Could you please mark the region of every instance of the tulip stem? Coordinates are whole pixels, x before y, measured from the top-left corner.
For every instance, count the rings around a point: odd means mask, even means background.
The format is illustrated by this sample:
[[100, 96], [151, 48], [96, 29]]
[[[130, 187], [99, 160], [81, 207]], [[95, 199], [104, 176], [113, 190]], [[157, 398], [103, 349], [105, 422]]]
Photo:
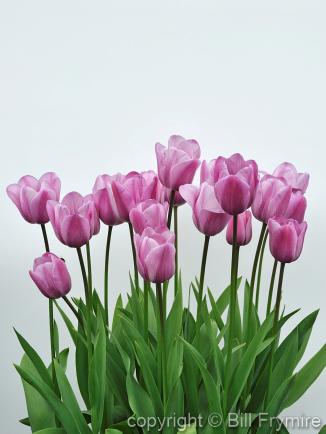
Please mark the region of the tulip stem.
[[264, 254], [267, 240], [268, 236], [268, 232], [266, 229], [264, 236], [261, 248], [259, 260], [258, 271], [256, 289], [256, 294], [255, 305], [258, 312], [259, 303], [260, 291], [261, 278], [263, 262]]
[[279, 318], [280, 307], [282, 295], [282, 286], [283, 282], [284, 274], [285, 263], [281, 263], [280, 269], [276, 301], [275, 308], [273, 326], [272, 333], [272, 337], [274, 337], [271, 348], [268, 371], [268, 378], [265, 402], [267, 406], [271, 397], [270, 395], [271, 391], [271, 380], [273, 368], [274, 360], [274, 353], [276, 349], [277, 343], [276, 335], [277, 331], [277, 327]]
[[163, 404], [165, 408], [167, 397], [167, 368], [166, 364], [167, 360], [166, 355], [166, 351], [165, 328], [165, 316], [163, 303], [162, 290], [161, 283], [156, 283], [156, 295], [157, 299], [159, 316], [160, 326], [160, 344], [161, 366], [162, 377], [163, 393]]
[[201, 267], [200, 276], [198, 296], [197, 304], [197, 308], [196, 327], [197, 331], [196, 334], [199, 335], [199, 332], [201, 324], [201, 311], [203, 295], [204, 282], [206, 266], [209, 243], [210, 237], [211, 236], [205, 235], [204, 247], [203, 248]]
[[93, 292], [92, 273], [91, 254], [90, 249], [90, 245], [88, 241], [86, 244], [87, 266], [87, 274], [90, 300], [91, 306], [93, 305], [92, 296], [93, 296]]
[[269, 290], [267, 308], [266, 313], [266, 317], [270, 314], [271, 308], [272, 299], [274, 287], [274, 285], [276, 274], [277, 269], [278, 261], [275, 259], [272, 272]]
[[112, 233], [113, 226], [108, 226], [108, 230], [107, 237], [105, 255], [105, 261], [104, 282], [104, 301], [105, 315], [106, 325], [108, 328], [109, 322], [109, 318], [108, 297], [108, 280], [109, 260], [110, 249]]
[[267, 226], [266, 223], [262, 223], [262, 225], [259, 239], [254, 259], [251, 277], [249, 295], [249, 300], [247, 320], [244, 328], [245, 332], [246, 339], [247, 345], [250, 338], [249, 334], [249, 330], [251, 321], [252, 311], [253, 297], [255, 281], [256, 274], [258, 262], [262, 245]]
[[172, 214], [173, 208], [175, 196], [175, 192], [176, 191], [172, 190], [171, 191], [169, 202], [169, 206], [167, 222], [167, 226], [170, 231], [171, 226], [172, 216]]
[[91, 311], [90, 298], [89, 289], [86, 271], [83, 257], [82, 252], [80, 247], [76, 248], [77, 252], [79, 261], [82, 274], [83, 281], [85, 294], [86, 310], [86, 333], [87, 343], [88, 365], [88, 370], [90, 370], [92, 355], [92, 350], [91, 327]]
[[132, 224], [129, 221], [128, 225], [129, 227], [130, 237], [132, 250], [134, 269], [134, 278], [136, 290], [138, 293], [139, 287], [139, 280], [138, 273], [137, 262], [136, 251], [134, 241], [134, 237]]
[[80, 315], [71, 302], [68, 298], [67, 296], [63, 296], [62, 298], [65, 302], [67, 305], [71, 310], [76, 317], [79, 323], [83, 326], [82, 319]]
[[49, 244], [46, 230], [45, 224], [41, 224], [42, 233], [45, 247], [46, 252], [50, 252]]
[[233, 218], [233, 238], [232, 249], [231, 272], [231, 291], [230, 295], [229, 318], [229, 325], [227, 345], [227, 351], [226, 368], [225, 381], [224, 394], [225, 392], [224, 401], [224, 412], [226, 416], [226, 414], [228, 407], [229, 388], [230, 384], [232, 367], [232, 347], [234, 335], [234, 331], [236, 311], [237, 289], [238, 260], [239, 258], [239, 247], [236, 242], [237, 236], [238, 217], [236, 214]]
[[178, 267], [179, 269], [178, 260], [178, 210], [177, 206], [174, 206], [174, 223], [175, 243], [175, 266], [174, 285], [174, 292], [175, 296], [177, 295], [178, 287], [179, 272]]
[[149, 333], [148, 326], [148, 304], [150, 283], [148, 281], [144, 280], [144, 336], [145, 342], [148, 342], [148, 331]]

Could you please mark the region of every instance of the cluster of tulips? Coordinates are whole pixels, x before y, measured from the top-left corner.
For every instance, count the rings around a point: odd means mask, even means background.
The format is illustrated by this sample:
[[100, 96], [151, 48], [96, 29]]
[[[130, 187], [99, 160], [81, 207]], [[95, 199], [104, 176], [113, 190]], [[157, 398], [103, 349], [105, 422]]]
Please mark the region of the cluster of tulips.
[[[200, 163], [200, 148], [198, 142], [175, 135], [170, 137], [167, 147], [156, 143], [157, 171], [97, 176], [91, 194], [84, 196], [76, 192], [69, 193], [60, 200], [61, 181], [55, 173], [46, 173], [38, 179], [27, 175], [7, 188], [7, 193], [27, 222], [41, 225], [46, 253], [35, 260], [30, 275], [38, 288], [49, 300], [49, 312], [52, 362], [49, 377], [39, 370], [41, 362], [34, 349], [17, 333], [32, 369], [26, 369], [26, 360], [18, 369], [25, 383], [37, 391], [39, 398], [46, 401], [54, 415], [49, 426], [37, 423], [28, 398], [29, 418], [25, 420], [33, 432], [56, 433], [121, 433], [140, 432], [139, 427], [134, 430], [125, 422], [130, 415], [141, 417], [152, 415], [146, 405], [158, 416], [168, 417], [173, 409], [176, 414], [197, 416], [204, 411], [198, 400], [202, 399], [208, 409], [224, 416], [219, 428], [209, 426], [207, 409], [205, 428], [197, 427], [198, 432], [228, 432], [227, 416], [231, 411], [256, 413], [267, 408], [270, 415], [278, 414], [284, 408], [283, 403], [275, 407], [275, 395], [280, 392], [273, 383], [283, 372], [277, 371], [282, 354], [278, 345], [280, 329], [288, 318], [280, 311], [284, 265], [298, 259], [302, 251], [307, 224], [304, 220], [307, 203], [305, 195], [309, 180], [308, 173], [299, 173], [291, 163], [282, 163], [270, 174], [260, 171], [254, 160], [246, 160], [239, 154]], [[178, 261], [178, 207], [186, 203], [191, 206], [194, 225], [203, 235], [204, 244], [199, 278], [191, 285], [198, 305], [195, 315], [182, 306], [182, 284]], [[109, 255], [113, 227], [125, 223], [129, 225], [135, 277], [131, 280], [131, 292], [125, 309], [119, 299], [111, 325], [109, 321]], [[210, 238], [226, 229], [226, 240], [232, 247], [231, 276], [230, 286], [216, 298], [210, 290], [205, 294], [204, 278]], [[80, 410], [65, 376], [54, 314], [54, 305], [58, 308], [76, 345], [76, 367], [80, 391], [87, 408], [86, 413]], [[49, 221], [59, 242], [77, 250], [84, 284], [85, 299], [68, 298], [73, 282], [65, 261], [54, 254], [49, 246], [46, 229]], [[239, 248], [252, 240], [252, 215], [262, 223], [250, 280], [245, 286], [245, 304], [241, 321], [237, 292], [241, 281], [238, 275]], [[107, 241], [104, 259], [104, 281], [102, 295], [93, 289], [90, 239], [99, 233], [101, 224], [107, 226]], [[263, 258], [267, 239], [275, 262], [272, 270], [265, 319], [261, 324], [258, 311]], [[287, 391], [291, 390], [289, 380], [301, 356], [316, 313], [305, 328], [300, 323], [292, 349], [298, 356], [291, 372], [286, 371]], [[167, 296], [169, 281], [174, 275], [174, 300], [169, 316], [167, 310]], [[76, 318], [78, 326], [74, 327], [56, 299], [62, 299]], [[240, 433], [273, 432], [274, 428], [258, 427], [253, 423]], [[324, 346], [319, 354], [318, 375], [323, 368], [326, 356]], [[200, 183], [197, 187], [191, 183], [200, 166]], [[85, 355], [82, 364], [78, 341], [80, 337]], [[279, 271], [276, 297], [273, 303], [274, 289], [278, 265]], [[49, 399], [49, 389], [43, 389], [40, 380], [54, 391]], [[162, 432], [175, 433], [177, 428], [165, 427]], [[191, 369], [185, 355], [191, 353], [193, 360]], [[203, 388], [206, 398], [193, 397]], [[123, 366], [124, 378], [118, 368], [119, 363]], [[282, 402], [290, 399], [283, 391]], [[153, 361], [153, 366], [146, 363], [146, 357]], [[156, 428], [141, 431], [159, 432]], [[81, 368], [87, 380], [82, 380]], [[174, 401], [182, 400], [182, 407]], [[212, 306], [209, 312], [207, 298]], [[227, 319], [221, 316], [227, 310]], [[173, 219], [174, 231], [170, 230]]]

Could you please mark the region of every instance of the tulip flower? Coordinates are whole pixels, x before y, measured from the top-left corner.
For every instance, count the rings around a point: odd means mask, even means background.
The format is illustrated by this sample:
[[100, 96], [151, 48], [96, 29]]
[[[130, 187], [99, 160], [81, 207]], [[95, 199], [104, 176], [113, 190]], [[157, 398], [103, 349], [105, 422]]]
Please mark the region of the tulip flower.
[[71, 278], [64, 260], [51, 253], [46, 253], [34, 260], [33, 269], [29, 273], [32, 279], [44, 296], [50, 299], [56, 299], [64, 296], [71, 290]]
[[46, 205], [48, 200], [59, 200], [61, 185], [60, 180], [56, 174], [52, 172], [48, 172], [41, 176], [39, 180], [29, 175], [22, 177], [17, 184], [12, 184], [7, 187], [7, 194], [17, 207], [24, 219], [30, 223], [45, 224], [50, 220], [47, 212]]
[[290, 198], [288, 206], [284, 214], [285, 217], [294, 219], [300, 223], [302, 223], [304, 219], [305, 213], [307, 206], [307, 201], [305, 197], [302, 192], [298, 190], [294, 190], [291, 195]]
[[198, 142], [192, 139], [188, 140], [181, 136], [177, 135], [172, 135], [168, 142], [168, 147], [164, 147], [161, 143], [156, 143], [155, 147], [157, 160], [158, 174], [161, 183], [166, 187], [174, 191], [177, 191], [181, 185], [188, 184], [192, 182], [196, 171], [200, 164], [200, 148]]
[[291, 186], [295, 190], [299, 190], [303, 193], [305, 193], [309, 183], [309, 173], [298, 173], [294, 165], [288, 162], [284, 162], [278, 166], [275, 170], [273, 174], [275, 176], [284, 178], [286, 180], [287, 184]]
[[[251, 211], [247, 210], [237, 216], [237, 228], [236, 245], [241, 246], [247, 245], [251, 241], [252, 235], [252, 216]], [[226, 238], [228, 244], [233, 245], [233, 219], [231, 219], [227, 225]]]
[[146, 228], [141, 235], [135, 233], [135, 244], [137, 256], [137, 264], [139, 272], [145, 280], [155, 283], [161, 283], [170, 279], [173, 275], [175, 271], [175, 258], [174, 235], [170, 230], [164, 230], [157, 232], [151, 228]]
[[131, 172], [121, 178], [112, 181], [112, 188], [118, 212], [123, 221], [129, 221], [129, 214], [132, 208], [133, 208], [139, 203], [149, 199], [158, 199], [162, 193], [159, 189], [158, 183], [158, 179], [154, 172], [150, 171], [142, 172], [143, 173]]
[[216, 198], [214, 191], [214, 187], [205, 182], [198, 187], [196, 187], [190, 184], [186, 185], [180, 187], [180, 194], [192, 208], [193, 212], [193, 222], [198, 230], [205, 235], [209, 236], [213, 236], [219, 233], [224, 229], [231, 217], [230, 215], [224, 212]]
[[249, 208], [253, 200], [255, 191], [258, 181], [258, 170], [256, 162], [252, 160], [245, 161], [240, 154], [234, 154], [229, 158], [219, 157], [216, 161], [214, 167], [214, 172], [215, 192], [217, 199], [226, 213], [233, 215], [237, 215]]
[[300, 223], [293, 219], [288, 219], [284, 217], [280, 217], [268, 220], [269, 241], [271, 253], [276, 260], [282, 263], [289, 263], [298, 259], [302, 251], [306, 231], [307, 227], [307, 223], [305, 222]]
[[252, 205], [252, 212], [256, 219], [267, 224], [269, 218], [277, 216], [284, 216], [289, 204], [290, 198], [291, 198], [292, 188], [287, 185], [286, 181], [281, 178], [269, 175], [265, 175], [259, 182], [257, 187]]
[[131, 223], [135, 232], [141, 235], [144, 230], [148, 227], [150, 227], [155, 230], [158, 231], [162, 229], [167, 229], [166, 224], [168, 207], [168, 203], [166, 201], [163, 205], [157, 201], [152, 199], [145, 200], [147, 201], [139, 203], [136, 207], [131, 210], [129, 215]]
[[125, 176], [119, 173], [112, 176], [104, 174], [97, 177], [93, 188], [93, 192], [94, 200], [99, 217], [103, 223], [107, 225], [112, 226], [118, 225], [126, 221], [125, 219], [125, 215], [121, 215], [119, 211], [113, 191], [112, 186], [113, 181], [123, 182]]
[[205, 160], [202, 162], [200, 172], [200, 183], [206, 182], [211, 185], [214, 185], [214, 170], [216, 162], [216, 159], [214, 159], [209, 162]]
[[71, 192], [64, 197], [61, 203], [51, 200], [47, 204], [47, 211], [55, 233], [58, 238], [62, 243], [71, 247], [80, 247], [88, 242], [92, 236], [99, 232], [100, 226], [98, 215], [92, 195], [89, 195], [85, 197], [76, 192]]

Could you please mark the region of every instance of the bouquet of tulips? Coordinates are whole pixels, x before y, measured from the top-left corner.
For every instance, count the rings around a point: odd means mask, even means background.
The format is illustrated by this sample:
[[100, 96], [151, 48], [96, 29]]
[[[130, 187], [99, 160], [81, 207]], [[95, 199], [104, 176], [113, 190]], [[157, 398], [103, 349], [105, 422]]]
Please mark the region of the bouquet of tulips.
[[[92, 193], [84, 197], [76, 192], [69, 193], [60, 201], [60, 180], [55, 173], [46, 173], [39, 179], [27, 175], [7, 188], [7, 193], [27, 222], [39, 225], [44, 239], [45, 253], [35, 260], [30, 275], [40, 292], [49, 299], [50, 348], [51, 361], [42, 360], [34, 348], [20, 333], [16, 333], [24, 352], [21, 363], [15, 366], [22, 380], [29, 415], [20, 421], [38, 434], [75, 434], [188, 433], [246, 434], [289, 433], [280, 416], [282, 411], [297, 401], [317, 378], [326, 365], [326, 344], [299, 370], [298, 365], [305, 351], [318, 311], [308, 314], [284, 339], [280, 338], [282, 327], [298, 311], [286, 312], [282, 305], [282, 284], [286, 265], [298, 259], [302, 251], [307, 225], [304, 218], [307, 203], [305, 195], [309, 180], [309, 174], [298, 173], [291, 163], [281, 163], [271, 175], [259, 171], [256, 162], [235, 154], [229, 158], [219, 157], [209, 162], [200, 162], [200, 148], [197, 142], [175, 135], [169, 138], [168, 147], [156, 143], [157, 171], [97, 176]], [[203, 234], [203, 249], [200, 273], [185, 293], [178, 264], [178, 207], [186, 203], [191, 206], [194, 226]], [[134, 266], [127, 303], [119, 295], [114, 308], [109, 292], [110, 270], [109, 266], [110, 244], [113, 228], [126, 222], [129, 227]], [[210, 239], [225, 230], [227, 241], [232, 247], [230, 286], [214, 292], [205, 287], [205, 271]], [[76, 250], [83, 280], [84, 298], [72, 297], [72, 280], [65, 260], [57, 256], [47, 237], [48, 221], [60, 242]], [[91, 238], [100, 232], [100, 224], [106, 228], [107, 242], [103, 257], [104, 271], [103, 287], [96, 291], [92, 284]], [[239, 251], [252, 239], [252, 215], [261, 223], [261, 229], [250, 277], [247, 281], [238, 276]], [[72, 340], [78, 391], [73, 388], [66, 373], [69, 348], [61, 348], [58, 328], [55, 318], [61, 316]], [[261, 288], [263, 258], [267, 243], [274, 259], [269, 288]], [[267, 306], [261, 306], [260, 292], [269, 293]], [[200, 166], [200, 186], [191, 185]], [[196, 302], [196, 309], [190, 309], [190, 293]], [[243, 307], [239, 303], [238, 291], [243, 291]], [[167, 298], [172, 299], [171, 309], [167, 307]]]

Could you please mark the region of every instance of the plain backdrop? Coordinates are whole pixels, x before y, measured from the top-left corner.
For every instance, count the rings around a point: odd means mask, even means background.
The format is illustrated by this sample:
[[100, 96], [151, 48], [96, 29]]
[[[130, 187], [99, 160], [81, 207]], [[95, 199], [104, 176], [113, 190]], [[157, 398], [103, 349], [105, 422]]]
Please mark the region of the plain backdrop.
[[[154, 145], [157, 140], [166, 143], [170, 134], [176, 133], [199, 140], [204, 159], [240, 152], [247, 158], [255, 158], [262, 170], [271, 171], [282, 161], [291, 161], [302, 171], [308, 171], [312, 176], [307, 196], [309, 204], [306, 216], [309, 226], [302, 258], [287, 267], [284, 286], [284, 302], [288, 311], [301, 306], [301, 310], [289, 324], [291, 328], [305, 315], [316, 309], [321, 309], [304, 361], [318, 350], [325, 341], [325, 167], [326, 29], [325, 24], [326, 4], [323, 0], [225, 1], [167, 0], [163, 1], [145, 0], [94, 1], [2, 0], [0, 8], [0, 64], [1, 230], [1, 303], [0, 322], [1, 344], [0, 372], [1, 382], [1, 434], [29, 432], [16, 421], [27, 415], [20, 380], [11, 363], [19, 362], [22, 352], [13, 332], [13, 325], [32, 343], [48, 362], [49, 358], [47, 303], [34, 286], [28, 275], [34, 257], [43, 253], [40, 227], [25, 223], [5, 193], [5, 187], [25, 174], [40, 176], [44, 171], [55, 170], [61, 177], [63, 194], [73, 190], [89, 193], [98, 174], [156, 168]], [[185, 205], [180, 212], [180, 260], [186, 289], [199, 269], [203, 238], [192, 225], [190, 210]], [[110, 282], [111, 310], [118, 293], [126, 294], [131, 259], [127, 225], [113, 230]], [[222, 235], [212, 240], [207, 269], [207, 283], [217, 295], [229, 282], [230, 250]], [[323, 374], [302, 399], [284, 414], [325, 417], [326, 378]], [[73, 277], [73, 296], [82, 294], [76, 253], [57, 242], [49, 227], [52, 249], [66, 260]], [[92, 242], [96, 287], [101, 291], [106, 227]], [[253, 242], [241, 251], [240, 273], [249, 276], [259, 227], [255, 221]], [[266, 255], [262, 292], [265, 299], [272, 264], [271, 255]], [[60, 320], [62, 347], [72, 344]], [[71, 363], [68, 376], [73, 379], [74, 371]], [[293, 432], [316, 432], [310, 428]]]

